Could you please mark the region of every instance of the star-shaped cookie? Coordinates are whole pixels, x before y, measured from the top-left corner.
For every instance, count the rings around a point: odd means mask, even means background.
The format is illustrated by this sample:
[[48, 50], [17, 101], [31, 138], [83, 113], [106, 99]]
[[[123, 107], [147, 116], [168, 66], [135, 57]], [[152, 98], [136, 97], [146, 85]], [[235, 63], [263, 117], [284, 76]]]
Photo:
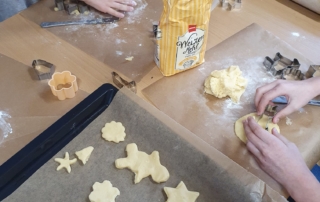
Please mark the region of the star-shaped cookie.
[[95, 182], [93, 186], [93, 190], [90, 194], [89, 196], [89, 200], [92, 202], [115, 202], [115, 198], [119, 195], [120, 195], [120, 192], [118, 188], [112, 187], [112, 185], [110, 181], [106, 180], [102, 182], [104, 183]]
[[76, 158], [71, 160], [69, 160], [69, 153], [67, 152], [65, 153], [65, 157], [64, 159], [60, 158], [55, 158], [54, 160], [59, 163], [61, 164], [57, 167], [57, 171], [62, 170], [60, 169], [65, 168], [68, 172], [69, 174], [71, 171], [71, 166], [69, 166], [75, 163], [76, 163], [77, 159]]
[[135, 181], [134, 179], [135, 184], [138, 183], [144, 178], [150, 175], [155, 182], [159, 183], [164, 182], [168, 180], [170, 175], [167, 169], [167, 168], [160, 164], [160, 160], [159, 153], [158, 151], [153, 151], [151, 155], [148, 155], [148, 154], [144, 152], [138, 151], [137, 145], [134, 143], [132, 143], [127, 145], [126, 149], [127, 153], [127, 158], [123, 158], [115, 160], [115, 166], [119, 169], [128, 168], [134, 172], [135, 174]]
[[164, 190], [167, 196], [168, 196], [168, 200], [165, 202], [178, 202], [176, 201], [183, 202], [195, 202], [198, 196], [199, 196], [199, 192], [188, 191], [188, 190], [185, 184], [184, 184], [182, 180], [177, 187], [177, 188], [164, 187]]

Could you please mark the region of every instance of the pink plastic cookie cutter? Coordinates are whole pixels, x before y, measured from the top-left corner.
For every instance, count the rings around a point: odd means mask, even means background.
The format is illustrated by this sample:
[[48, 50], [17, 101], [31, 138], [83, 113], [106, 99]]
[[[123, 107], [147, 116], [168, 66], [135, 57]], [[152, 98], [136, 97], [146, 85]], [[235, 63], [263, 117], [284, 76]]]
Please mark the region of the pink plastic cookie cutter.
[[76, 76], [72, 75], [70, 71], [64, 71], [62, 72], [57, 72], [52, 75], [52, 79], [50, 80], [49, 80], [48, 84], [50, 87], [53, 94], [53, 95], [57, 96], [59, 100], [64, 100], [67, 98], [73, 98], [78, 90], [78, 85], [76, 80]]

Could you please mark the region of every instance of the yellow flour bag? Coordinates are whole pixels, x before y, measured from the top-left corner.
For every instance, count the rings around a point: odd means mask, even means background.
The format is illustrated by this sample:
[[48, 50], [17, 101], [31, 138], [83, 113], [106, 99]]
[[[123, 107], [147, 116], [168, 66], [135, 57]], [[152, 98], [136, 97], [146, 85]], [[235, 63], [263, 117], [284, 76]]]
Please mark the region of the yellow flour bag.
[[159, 25], [155, 27], [156, 44], [155, 61], [164, 76], [169, 76], [197, 66], [204, 62], [204, 58], [208, 33], [208, 25], [210, 17], [210, 11], [212, 0], [163, 0], [164, 6]]

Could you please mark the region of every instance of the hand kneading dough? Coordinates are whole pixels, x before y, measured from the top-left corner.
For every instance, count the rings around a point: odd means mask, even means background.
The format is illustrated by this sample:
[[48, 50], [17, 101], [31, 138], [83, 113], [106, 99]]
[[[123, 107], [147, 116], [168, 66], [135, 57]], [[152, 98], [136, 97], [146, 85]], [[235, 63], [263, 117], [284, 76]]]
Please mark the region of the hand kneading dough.
[[128, 168], [134, 172], [135, 174], [135, 181], [134, 179], [135, 184], [138, 183], [144, 178], [150, 175], [155, 182], [159, 183], [164, 182], [168, 180], [170, 175], [167, 169], [167, 168], [160, 164], [160, 160], [159, 153], [158, 151], [153, 151], [150, 156], [148, 154], [144, 152], [138, 151], [137, 145], [134, 143], [132, 143], [127, 145], [126, 149], [127, 153], [127, 157], [125, 158], [117, 159], [115, 162], [115, 166], [119, 169]]
[[228, 96], [232, 99], [233, 102], [239, 102], [241, 96], [244, 92], [247, 86], [247, 81], [243, 76], [242, 78], [242, 73], [239, 68], [238, 66], [230, 66], [229, 68], [222, 70], [214, 70], [207, 78], [204, 85], [205, 87], [205, 93], [213, 95], [219, 98], [222, 98]]
[[[246, 115], [242, 117], [235, 122], [235, 132], [239, 139], [245, 143], [247, 143], [247, 140], [243, 125], [242, 121], [246, 120], [247, 118], [251, 116], [256, 120], [257, 120], [261, 117], [255, 113], [251, 113], [251, 114]], [[266, 125], [268, 121], [269, 117], [265, 115], [263, 115], [263, 116], [258, 122], [258, 123], [261, 127], [265, 128]], [[271, 134], [273, 127], [274, 129], [275, 127], [280, 134], [280, 129], [278, 125], [273, 123], [271, 120], [268, 124], [268, 130]]]

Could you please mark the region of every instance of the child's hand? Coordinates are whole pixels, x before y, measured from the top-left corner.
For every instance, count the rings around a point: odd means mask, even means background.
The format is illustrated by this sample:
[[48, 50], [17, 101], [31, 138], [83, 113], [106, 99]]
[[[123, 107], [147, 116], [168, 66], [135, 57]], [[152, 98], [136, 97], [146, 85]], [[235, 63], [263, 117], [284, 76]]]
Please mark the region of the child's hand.
[[278, 80], [269, 84], [265, 85], [261, 87], [256, 90], [255, 101], [255, 105], [257, 109], [257, 114], [260, 115], [264, 112], [265, 108], [270, 101], [275, 98], [279, 96], [285, 96], [288, 101], [287, 106], [276, 114], [273, 119], [273, 122], [276, 123], [278, 122], [280, 118], [284, 117], [297, 110], [305, 105], [313, 98], [320, 94], [320, 78], [312, 78], [307, 80], [299, 81], [290, 81]]
[[124, 15], [121, 11], [127, 11], [125, 12], [133, 11], [135, 6], [137, 5], [135, 1], [133, 0], [83, 0], [85, 3], [91, 6], [100, 11], [123, 19]]

